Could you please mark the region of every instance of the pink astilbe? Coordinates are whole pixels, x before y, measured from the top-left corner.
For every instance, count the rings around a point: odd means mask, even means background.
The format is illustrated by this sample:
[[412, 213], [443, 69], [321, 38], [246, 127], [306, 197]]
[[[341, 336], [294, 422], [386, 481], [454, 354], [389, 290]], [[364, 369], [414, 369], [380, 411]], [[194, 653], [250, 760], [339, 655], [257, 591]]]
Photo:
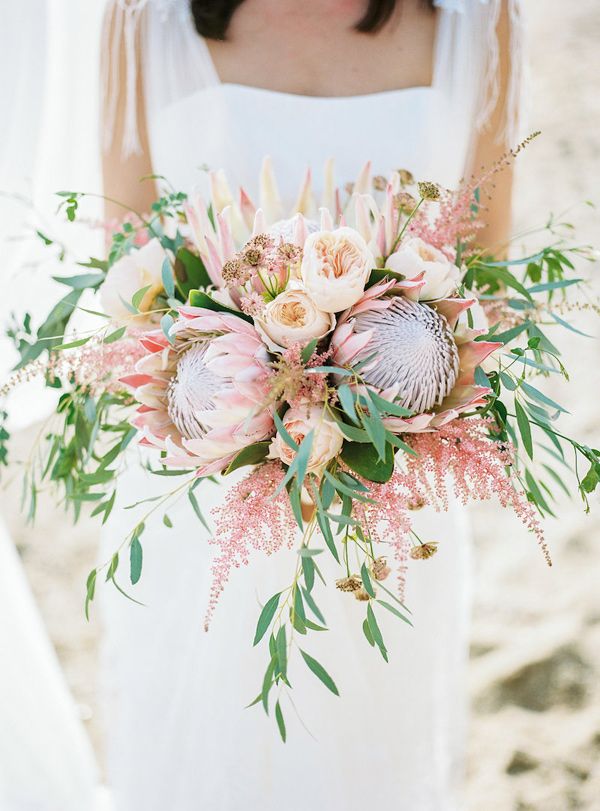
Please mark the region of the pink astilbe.
[[306, 364], [302, 359], [303, 344], [297, 342], [288, 347], [272, 365], [274, 371], [270, 381], [270, 401], [285, 400], [292, 408], [301, 403], [322, 404], [326, 398], [327, 392], [326, 375], [318, 373], [311, 374], [306, 371], [326, 364], [330, 357], [332, 351], [314, 352]]
[[454, 191], [442, 190], [435, 217], [431, 218], [432, 207], [416, 215], [408, 226], [407, 233], [411, 236], [419, 237], [432, 246], [447, 253], [450, 246], [454, 247], [459, 239], [462, 243], [472, 241], [478, 230], [483, 227], [483, 223], [477, 220], [473, 216], [472, 206], [474, 202], [474, 195], [477, 184], [469, 183]]
[[93, 338], [83, 346], [60, 352], [50, 354], [47, 368], [50, 380], [54, 377], [72, 379], [77, 386], [87, 388], [94, 397], [104, 392], [121, 393], [127, 390], [120, 379], [132, 370], [145, 353], [136, 335], [111, 343], [103, 343], [101, 337]]
[[551, 559], [535, 509], [523, 493], [517, 490], [506, 473], [506, 467], [513, 464], [514, 450], [511, 445], [494, 441], [488, 434], [489, 421], [477, 417], [461, 420], [455, 420], [434, 432], [405, 435], [404, 439], [416, 452], [418, 456], [406, 456], [403, 469], [397, 467], [391, 479], [385, 484], [368, 483], [371, 497], [377, 504], [355, 504], [356, 517], [367, 527], [374, 541], [391, 544], [399, 568], [400, 588], [402, 592], [406, 556], [410, 546], [410, 504], [421, 501], [439, 511], [448, 509], [450, 495], [466, 504], [472, 500], [488, 500], [496, 497], [504, 508], [512, 509], [519, 519], [536, 537], [547, 563], [551, 566]]
[[230, 576], [232, 569], [248, 564], [250, 554], [253, 549], [270, 555], [285, 547], [291, 548], [295, 541], [297, 527], [285, 488], [274, 498], [274, 493], [286, 474], [280, 462], [269, 462], [256, 468], [241, 481], [228, 490], [223, 503], [211, 512], [215, 521], [215, 531], [210, 542], [220, 548], [212, 564], [213, 579], [204, 627], [208, 628], [219, 598]]

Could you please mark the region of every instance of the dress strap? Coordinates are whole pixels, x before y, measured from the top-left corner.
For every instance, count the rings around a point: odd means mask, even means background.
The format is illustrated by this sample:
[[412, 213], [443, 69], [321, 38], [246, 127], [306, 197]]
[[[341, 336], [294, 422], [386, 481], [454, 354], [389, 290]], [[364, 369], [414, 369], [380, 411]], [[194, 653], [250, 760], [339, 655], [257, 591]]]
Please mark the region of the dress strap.
[[[124, 110], [124, 118], [121, 148], [123, 158], [141, 152], [139, 114], [144, 112], [147, 118], [172, 103], [198, 90], [220, 84], [206, 42], [195, 31], [188, 0], [108, 0], [106, 10], [102, 44], [103, 139], [104, 150], [109, 150], [113, 144], [117, 127], [117, 114], [120, 99]], [[141, 95], [145, 101], [141, 109], [138, 101]], [[124, 64], [124, 76], [121, 70]]]
[[[503, 105], [503, 125], [497, 134], [497, 139], [513, 147], [522, 136], [521, 126], [524, 61], [524, 25], [522, 11], [522, 0], [434, 0], [440, 12], [434, 83], [448, 94], [453, 109], [466, 111], [467, 125], [477, 132], [486, 129], [499, 102]], [[509, 23], [510, 73], [501, 82], [500, 67], [501, 62], [497, 29], [503, 6], [507, 9]]]

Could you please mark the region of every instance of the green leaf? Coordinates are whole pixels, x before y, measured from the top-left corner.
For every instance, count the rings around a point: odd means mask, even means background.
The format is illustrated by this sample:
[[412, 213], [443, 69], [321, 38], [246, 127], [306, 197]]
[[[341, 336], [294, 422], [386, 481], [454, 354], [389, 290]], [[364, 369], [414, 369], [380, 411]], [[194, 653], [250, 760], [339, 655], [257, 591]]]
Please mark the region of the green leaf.
[[137, 530], [130, 543], [130, 580], [133, 586], [138, 582], [141, 576], [143, 560], [143, 551]]
[[575, 333], [585, 337], [591, 338], [595, 337], [593, 335], [583, 332], [578, 329], [574, 327], [569, 323], [554, 313], [550, 313], [551, 317], [559, 324], [565, 328]]
[[311, 549], [304, 546], [299, 549], [297, 554], [302, 558], [311, 558], [316, 556], [322, 553], [324, 551], [321, 549]]
[[308, 667], [319, 680], [333, 693], [337, 696], [339, 696], [339, 691], [333, 680], [322, 665], [315, 659], [308, 654], [304, 650], [300, 649], [301, 654]]
[[89, 621], [89, 607], [94, 598], [95, 594], [95, 590], [97, 575], [97, 570], [93, 569], [89, 574], [86, 583], [86, 589], [85, 612], [86, 619]]
[[388, 661], [387, 650], [385, 646], [381, 632], [374, 613], [370, 601], [367, 607], [367, 621], [372, 637], [380, 651], [382, 656], [387, 663]]
[[300, 618], [304, 622], [306, 618], [302, 597], [301, 591], [299, 587], [296, 587], [294, 591], [294, 604], [293, 611], [294, 615]]
[[117, 341], [122, 338], [126, 331], [126, 326], [123, 326], [114, 331], [104, 338], [103, 341], [104, 344], [110, 344]]
[[269, 711], [268, 706], [268, 696], [273, 684], [273, 677], [276, 665], [276, 661], [275, 657], [272, 657], [264, 676], [261, 693], [261, 697], [264, 710], [267, 715]]
[[60, 351], [77, 347], [87, 344], [91, 340], [91, 336], [84, 338], [75, 340], [71, 342], [66, 343], [57, 345], [52, 347], [54, 351]]
[[98, 288], [103, 282], [105, 278], [105, 273], [86, 273], [68, 277], [52, 277], [55, 281], [68, 286], [75, 290], [94, 289]]
[[168, 257], [166, 257], [163, 262], [162, 269], [162, 280], [164, 288], [168, 298], [172, 298], [175, 293], [175, 286], [172, 266]]
[[584, 279], [576, 278], [572, 279], [543, 283], [535, 285], [529, 288], [529, 293], [533, 294], [552, 290], [565, 288], [572, 285], [582, 283]]
[[581, 481], [580, 486], [583, 491], [587, 493], [593, 493], [600, 482], [600, 465], [597, 463], [592, 463], [587, 473]]
[[412, 622], [396, 608], [388, 602], [378, 599], [376, 599], [377, 604], [382, 606], [399, 618], [408, 624], [412, 626]]
[[276, 411], [273, 416], [276, 428], [278, 433], [286, 443], [292, 450], [297, 451], [299, 447], [295, 441], [287, 431], [280, 418]]
[[338, 388], [337, 392], [340, 404], [345, 413], [352, 421], [358, 425], [360, 424], [355, 408], [354, 401], [354, 395], [351, 389], [345, 384]]
[[119, 565], [119, 555], [117, 551], [112, 557], [108, 567], [106, 577], [106, 581], [113, 579]]
[[363, 632], [370, 646], [373, 647], [375, 646], [375, 642], [371, 633], [368, 622], [365, 618], [362, 626]]
[[279, 604], [281, 593], [279, 592], [271, 597], [264, 606], [260, 614], [253, 643], [253, 647], [257, 645], [263, 637], [272, 621]]
[[286, 729], [284, 720], [279, 700], [277, 700], [275, 708], [275, 716], [281, 738], [284, 743], [286, 742]]
[[563, 413], [570, 413], [556, 402], [531, 385], [522, 380], [521, 385], [522, 390], [531, 398], [544, 405]]
[[326, 625], [326, 621], [322, 613], [318, 607], [314, 599], [307, 589], [302, 588], [302, 592], [304, 600], [310, 609], [320, 622]]
[[301, 560], [303, 574], [306, 586], [306, 588], [309, 592], [313, 589], [315, 577], [315, 563], [311, 557], [302, 557], [302, 562]]
[[341, 454], [343, 460], [354, 472], [370, 481], [381, 483], [387, 482], [392, 477], [394, 466], [394, 455], [393, 450], [388, 443], [386, 450], [385, 460], [381, 462], [377, 451], [373, 446], [344, 442]]
[[306, 370], [306, 374], [328, 374], [332, 373], [336, 374], [340, 376], [351, 376], [355, 373], [348, 369], [340, 368], [342, 367], [323, 365], [325, 366], [313, 367]]
[[371, 438], [365, 430], [351, 426], [341, 421], [336, 421], [337, 425], [345, 436], [346, 437], [354, 442], [365, 443], [371, 443]]
[[402, 417], [407, 417], [412, 416], [413, 412], [393, 402], [390, 402], [381, 397], [371, 390], [369, 390], [368, 396], [379, 409], [382, 413], [386, 413], [390, 415]]
[[131, 302], [132, 306], [136, 312], [139, 311], [139, 307], [143, 299], [147, 292], [151, 289], [152, 285], [148, 285], [136, 291], [132, 297]]
[[314, 352], [316, 348], [318, 343], [318, 339], [316, 338], [310, 341], [301, 351], [301, 360], [303, 364], [308, 363]]
[[242, 467], [250, 465], [257, 465], [264, 461], [268, 453], [270, 441], [256, 442], [242, 449], [232, 460], [224, 472], [225, 476]]
[[212, 282], [204, 264], [201, 258], [184, 247], [178, 250], [176, 257], [175, 270], [175, 275], [179, 286], [186, 298], [191, 290], [200, 287], [210, 287]]
[[366, 591], [370, 597], [375, 598], [375, 591], [373, 586], [371, 580], [366, 564], [363, 562], [361, 569], [361, 576], [364, 587]]
[[253, 323], [252, 317], [244, 313], [233, 309], [221, 304], [211, 297], [209, 294], [199, 290], [192, 290], [190, 293], [190, 306], [200, 307], [217, 312], [224, 312], [232, 314], [250, 323]]
[[195, 513], [198, 518], [204, 527], [209, 531], [211, 531], [203, 515], [196, 497], [191, 488], [188, 492], [188, 498]]
[[533, 459], [533, 446], [530, 423], [525, 411], [519, 402], [515, 399], [515, 405], [516, 417], [520, 435], [525, 449], [530, 459]]
[[277, 656], [277, 671], [276, 675], [280, 674], [285, 677], [287, 673], [287, 645], [286, 628], [285, 624], [282, 624], [277, 634], [275, 644], [275, 648]]
[[173, 524], [169, 516], [165, 513], [163, 516], [163, 524], [168, 528], [173, 528]]
[[165, 313], [162, 317], [160, 321], [160, 326], [163, 333], [171, 345], [175, 342], [173, 336], [171, 336], [170, 331], [174, 323], [174, 320], [170, 313]]

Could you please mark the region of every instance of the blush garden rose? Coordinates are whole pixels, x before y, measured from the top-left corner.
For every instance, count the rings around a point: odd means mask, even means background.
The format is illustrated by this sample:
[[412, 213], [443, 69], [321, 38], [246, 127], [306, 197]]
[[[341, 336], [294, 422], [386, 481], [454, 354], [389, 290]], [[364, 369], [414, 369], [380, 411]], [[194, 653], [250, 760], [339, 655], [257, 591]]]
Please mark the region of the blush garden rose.
[[365, 240], [356, 230], [348, 227], [341, 227], [333, 231], [320, 231], [310, 234], [306, 239], [301, 269], [301, 275], [305, 285], [319, 308], [325, 312], [334, 313], [346, 309], [354, 304], [362, 297], [367, 280], [372, 269], [376, 266], [374, 257]]
[[266, 305], [262, 316], [256, 326], [273, 344], [276, 351], [298, 342], [305, 344], [315, 338], [320, 339], [333, 329], [335, 325], [335, 318], [333, 314], [318, 309], [312, 297], [301, 283], [295, 282], [290, 282], [287, 289]]
[[458, 267], [451, 262], [441, 251], [428, 244], [418, 237], [413, 237], [403, 241], [400, 248], [387, 259], [386, 267], [408, 278], [413, 278], [423, 272], [425, 285], [419, 290], [419, 300], [427, 301], [445, 298], [455, 293], [460, 283], [461, 273]]
[[[307, 473], [320, 473], [329, 461], [337, 456], [341, 450], [343, 442], [343, 435], [336, 423], [327, 418], [325, 410], [322, 406], [312, 405], [307, 403], [289, 409], [282, 418], [282, 422], [286, 430], [293, 440], [299, 445], [310, 432], [315, 431], [307, 469]], [[271, 443], [269, 454], [270, 458], [279, 459], [289, 466], [292, 462], [296, 453], [278, 433]]]

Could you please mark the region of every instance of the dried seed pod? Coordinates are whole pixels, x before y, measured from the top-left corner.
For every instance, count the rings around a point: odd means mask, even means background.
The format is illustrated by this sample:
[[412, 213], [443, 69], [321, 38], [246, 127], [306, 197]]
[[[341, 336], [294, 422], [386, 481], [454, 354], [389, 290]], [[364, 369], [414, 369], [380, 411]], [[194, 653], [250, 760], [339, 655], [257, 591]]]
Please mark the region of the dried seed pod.
[[431, 558], [437, 551], [438, 546], [438, 542], [429, 541], [431, 542], [421, 543], [413, 547], [410, 552], [410, 558], [417, 560], [423, 560]]
[[336, 588], [344, 592], [356, 592], [362, 588], [362, 580], [360, 576], [356, 574], [336, 580]]
[[375, 580], [380, 581], [384, 580], [388, 577], [391, 572], [391, 568], [387, 565], [387, 561], [385, 557], [381, 557], [376, 559], [373, 563], [371, 567], [371, 572]]

